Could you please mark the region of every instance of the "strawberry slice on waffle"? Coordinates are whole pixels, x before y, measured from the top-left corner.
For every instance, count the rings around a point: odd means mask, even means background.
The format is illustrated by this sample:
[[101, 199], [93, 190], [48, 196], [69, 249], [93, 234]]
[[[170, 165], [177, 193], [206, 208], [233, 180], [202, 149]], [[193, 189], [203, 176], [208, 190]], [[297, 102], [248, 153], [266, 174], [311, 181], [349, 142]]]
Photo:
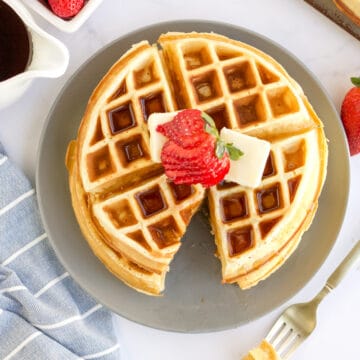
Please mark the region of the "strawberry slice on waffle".
[[165, 174], [176, 184], [201, 184], [205, 187], [209, 187], [217, 184], [222, 181], [229, 170], [230, 166], [230, 159], [235, 160], [241, 156], [242, 152], [231, 144], [225, 144], [220, 138], [218, 131], [212, 118], [207, 114], [196, 109], [186, 109], [175, 115], [173, 120], [158, 126], [156, 130], [168, 138], [161, 152], [161, 160], [165, 170]]

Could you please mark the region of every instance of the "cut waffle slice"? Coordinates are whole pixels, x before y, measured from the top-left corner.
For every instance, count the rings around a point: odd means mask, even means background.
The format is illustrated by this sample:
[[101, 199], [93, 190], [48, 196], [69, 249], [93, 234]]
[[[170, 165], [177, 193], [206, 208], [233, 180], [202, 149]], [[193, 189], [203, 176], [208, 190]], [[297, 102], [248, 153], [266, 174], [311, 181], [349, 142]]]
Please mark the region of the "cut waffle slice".
[[314, 176], [322, 166], [323, 159], [319, 152], [322, 145], [318, 132], [314, 129], [303, 134], [298, 134], [271, 143], [271, 152], [264, 173], [261, 185], [254, 189], [234, 184], [224, 184], [210, 189], [209, 200], [218, 252], [222, 261], [223, 282], [238, 282], [242, 288], [249, 288], [268, 276], [278, 268], [287, 259], [297, 246], [302, 234], [310, 225], [317, 207], [317, 200], [322, 184], [322, 176]]
[[151, 161], [149, 151], [149, 136], [146, 122], [149, 115], [154, 112], [160, 112], [175, 111], [176, 105], [166, 79], [158, 50], [144, 41], [136, 45], [121, 57], [119, 61], [114, 64], [95, 89], [90, 99], [78, 133], [78, 160], [80, 175], [86, 192], [97, 193], [113, 192], [119, 189], [136, 184], [143, 179], [163, 173], [161, 166]]
[[73, 207], [84, 234], [94, 252], [114, 274], [138, 291], [157, 295], [163, 290], [165, 273], [169, 270], [169, 265], [180, 245], [180, 241], [192, 216], [199, 206], [204, 196], [204, 189], [200, 186], [176, 186], [166, 179], [161, 165], [155, 163], [150, 159], [149, 148], [149, 133], [147, 127], [147, 117], [154, 112], [174, 111], [176, 107], [158, 50], [146, 42], [141, 42], [128, 51], [107, 73], [93, 92], [80, 126], [77, 140], [69, 148], [68, 159], [76, 157], [75, 164], [68, 160]]
[[197, 209], [203, 197], [203, 190], [197, 186], [176, 185], [168, 180], [164, 174], [152, 178], [138, 186], [130, 188], [103, 200], [95, 202], [92, 207], [92, 214], [98, 225], [99, 230], [103, 235], [105, 241], [109, 246], [125, 255], [130, 260], [148, 271], [160, 273], [168, 271], [168, 266], [180, 246], [180, 241], [193, 214]]
[[160, 37], [159, 41], [163, 49], [164, 57], [169, 64], [176, 93], [181, 94], [181, 107], [200, 109], [212, 115], [219, 130], [224, 126], [271, 142], [271, 153], [260, 186], [254, 189], [226, 183], [211, 188], [208, 196], [211, 220], [222, 268], [223, 281], [227, 283], [237, 282], [242, 288], [248, 288], [255, 285], [280, 267], [295, 249], [303, 233], [311, 223], [317, 207], [318, 198], [325, 178], [327, 161], [327, 148], [321, 122], [312, 109], [299, 86], [273, 58], [247, 45], [215, 34], [179, 33], [168, 33]]
[[177, 100], [181, 108], [197, 108], [208, 113], [213, 117], [218, 128], [226, 127], [232, 129], [238, 129], [244, 133], [262, 138], [279, 137], [313, 128], [314, 124], [303, 101], [303, 93], [300, 87], [273, 58], [248, 45], [216, 34], [180, 33], [169, 33], [160, 36], [159, 42], [163, 50], [163, 56], [170, 69], [171, 78], [175, 92], [178, 96]]
[[99, 229], [94, 221], [90, 210], [88, 206], [88, 195], [83, 188], [81, 179], [79, 175], [76, 158], [77, 146], [76, 141], [72, 141], [68, 148], [66, 161], [69, 174], [69, 182], [73, 207], [77, 219], [81, 230], [89, 245], [93, 252], [106, 267], [111, 272], [129, 286], [141, 292], [151, 295], [155, 295], [160, 294], [164, 287], [165, 278], [166, 272], [159, 273], [148, 271], [139, 266], [108, 245]]

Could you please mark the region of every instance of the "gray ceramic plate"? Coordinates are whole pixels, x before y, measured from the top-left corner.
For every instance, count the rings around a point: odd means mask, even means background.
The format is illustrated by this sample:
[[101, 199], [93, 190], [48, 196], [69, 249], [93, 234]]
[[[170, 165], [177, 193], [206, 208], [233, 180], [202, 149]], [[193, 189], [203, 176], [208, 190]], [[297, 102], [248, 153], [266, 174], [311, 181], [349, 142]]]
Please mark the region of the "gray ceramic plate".
[[[342, 223], [347, 202], [349, 181], [349, 168], [347, 148], [341, 125], [336, 112], [321, 86], [301, 63], [285, 50], [271, 41], [250, 31], [230, 25], [210, 22], [194, 21], [182, 21], [155, 25], [136, 31], [117, 40], [99, 52], [80, 68], [64, 87], [50, 113], [41, 138], [36, 181], [41, 214], [50, 239], [60, 260], [77, 282], [100, 302], [122, 316], [145, 325], [166, 330], [185, 332], [205, 332], [231, 328], [250, 321], [266, 313], [280, 305], [302, 288], [317, 271], [329, 253], [336, 239]], [[166, 290], [163, 297], [151, 297], [140, 294], [124, 285], [106, 270], [93, 254], [81, 234], [72, 210], [69, 193], [64, 158], [68, 142], [76, 137], [77, 129], [89, 96], [100, 79], [111, 65], [134, 43], [144, 39], [154, 42], [160, 34], [169, 31], [213, 31], [256, 46], [276, 58], [302, 86], [325, 124], [330, 150], [328, 174], [317, 215], [310, 229], [305, 235], [298, 249], [283, 267], [268, 279], [251, 290], [243, 291], [234, 285], [221, 285], [220, 263], [214, 256], [214, 242], [203, 214], [196, 215], [183, 240], [183, 244], [172, 264], [166, 280]]]

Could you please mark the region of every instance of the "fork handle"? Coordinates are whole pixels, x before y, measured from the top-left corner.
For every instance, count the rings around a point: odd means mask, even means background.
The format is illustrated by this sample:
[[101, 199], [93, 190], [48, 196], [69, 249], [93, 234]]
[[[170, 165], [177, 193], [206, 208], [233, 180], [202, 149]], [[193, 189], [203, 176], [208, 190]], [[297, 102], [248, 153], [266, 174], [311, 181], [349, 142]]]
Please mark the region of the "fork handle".
[[327, 281], [325, 286], [329, 288], [329, 290], [333, 290], [342, 280], [348, 272], [356, 263], [360, 258], [360, 241], [358, 241], [352, 249], [340, 264], [330, 276]]

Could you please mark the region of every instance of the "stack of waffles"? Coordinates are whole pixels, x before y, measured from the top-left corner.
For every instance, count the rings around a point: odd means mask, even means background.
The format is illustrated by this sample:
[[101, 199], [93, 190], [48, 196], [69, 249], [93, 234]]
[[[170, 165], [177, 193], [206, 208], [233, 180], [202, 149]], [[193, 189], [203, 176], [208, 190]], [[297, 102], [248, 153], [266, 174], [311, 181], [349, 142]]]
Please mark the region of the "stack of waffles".
[[[241, 288], [249, 288], [267, 277], [280, 266], [296, 248], [303, 233], [312, 222], [326, 173], [327, 149], [321, 121], [317, 117], [299, 86], [275, 60], [255, 48], [216, 34], [180, 33], [169, 33], [159, 37], [160, 50], [144, 41], [135, 45], [109, 70], [92, 94], [79, 130], [77, 140], [70, 143], [67, 156], [73, 207], [83, 233], [94, 252], [112, 273], [137, 290], [148, 294], [157, 295], [164, 289], [165, 276], [193, 214], [197, 211], [203, 199], [207, 196], [218, 255], [221, 260], [223, 283], [238, 283]], [[213, 117], [218, 128], [226, 127], [271, 142], [271, 150], [260, 187], [252, 188], [225, 182], [206, 190], [200, 185], [175, 185], [165, 177], [163, 167], [151, 160], [149, 153], [149, 134], [146, 121], [153, 112], [169, 112], [183, 108], [196, 108], [206, 112]]]

